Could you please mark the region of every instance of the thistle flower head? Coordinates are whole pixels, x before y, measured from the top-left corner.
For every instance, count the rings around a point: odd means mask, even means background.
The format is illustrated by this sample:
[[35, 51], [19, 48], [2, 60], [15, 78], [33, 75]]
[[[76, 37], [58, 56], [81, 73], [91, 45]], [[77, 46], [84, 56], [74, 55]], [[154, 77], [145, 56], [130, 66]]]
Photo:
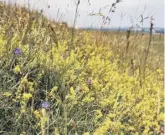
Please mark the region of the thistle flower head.
[[22, 51], [20, 48], [15, 48], [13, 52], [15, 56], [16, 55], [21, 55]]
[[50, 103], [45, 101], [42, 103], [42, 108], [49, 109], [50, 107]]

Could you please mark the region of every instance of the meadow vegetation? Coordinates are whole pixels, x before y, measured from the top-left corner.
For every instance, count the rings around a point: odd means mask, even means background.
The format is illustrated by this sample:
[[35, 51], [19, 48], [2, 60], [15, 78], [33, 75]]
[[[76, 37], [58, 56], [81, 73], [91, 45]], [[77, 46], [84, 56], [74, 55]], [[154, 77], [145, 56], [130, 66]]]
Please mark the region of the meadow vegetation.
[[[164, 122], [163, 71], [163, 36], [157, 35], [152, 35], [152, 40], [148, 54], [146, 55], [149, 43], [150, 35], [133, 32], [109, 32], [93, 31], [77, 29], [74, 32], [74, 39], [72, 36], [73, 28], [69, 27], [64, 23], [60, 23], [47, 19], [41, 12], [31, 11], [17, 5], [6, 5], [0, 2], [0, 134], [5, 135], [85, 135], [160, 135], [163, 131]], [[147, 61], [144, 60], [147, 55]]]

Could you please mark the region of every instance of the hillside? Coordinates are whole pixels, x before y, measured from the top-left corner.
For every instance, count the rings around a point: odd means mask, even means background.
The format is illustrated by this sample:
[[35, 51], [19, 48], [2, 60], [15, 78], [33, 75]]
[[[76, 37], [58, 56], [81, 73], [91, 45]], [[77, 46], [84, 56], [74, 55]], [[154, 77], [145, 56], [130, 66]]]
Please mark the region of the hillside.
[[164, 120], [163, 73], [162, 69], [163, 57], [163, 37], [157, 36], [153, 36], [150, 50], [147, 54], [146, 48], [148, 47], [150, 36], [147, 34], [135, 33], [116, 33], [85, 30], [69, 28], [66, 23], [59, 23], [50, 20], [41, 14], [43, 12], [31, 11], [17, 5], [5, 5], [0, 2], [0, 134], [7, 135], [54, 135], [113, 135], [146, 135], [153, 134], [158, 135], [164, 132]]
[[[119, 31], [125, 32], [129, 30], [131, 28], [129, 27], [124, 27], [120, 28], [116, 27], [111, 27], [113, 28], [102, 28], [102, 31], [110, 31], [108, 32], [114, 31], [115, 32], [121, 30]], [[131, 31], [139, 32], [150, 33], [150, 28], [140, 28], [136, 27]], [[156, 27], [155, 29], [154, 27], [154, 33], [157, 34], [164, 34], [164, 28], [160, 28]], [[84, 28], [81, 29], [88, 30], [99, 30], [99, 28], [84, 27]]]

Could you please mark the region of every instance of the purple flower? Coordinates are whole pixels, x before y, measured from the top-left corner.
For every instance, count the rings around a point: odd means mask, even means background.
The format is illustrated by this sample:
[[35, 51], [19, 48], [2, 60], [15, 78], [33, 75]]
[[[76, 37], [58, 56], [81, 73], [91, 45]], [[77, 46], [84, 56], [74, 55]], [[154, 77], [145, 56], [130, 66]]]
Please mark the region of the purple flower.
[[22, 51], [20, 48], [15, 48], [14, 52], [13, 50], [14, 55], [21, 55]]
[[45, 101], [42, 103], [42, 108], [49, 109], [50, 105], [50, 103]]
[[88, 79], [87, 82], [88, 85], [92, 85], [92, 80], [90, 79]]

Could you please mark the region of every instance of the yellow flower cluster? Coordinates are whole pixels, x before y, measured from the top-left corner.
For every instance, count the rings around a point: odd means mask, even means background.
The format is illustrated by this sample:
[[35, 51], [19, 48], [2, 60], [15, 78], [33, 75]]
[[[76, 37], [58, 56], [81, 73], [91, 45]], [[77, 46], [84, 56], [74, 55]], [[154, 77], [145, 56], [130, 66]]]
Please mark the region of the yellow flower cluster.
[[13, 70], [15, 74], [17, 74], [21, 72], [20, 66], [18, 65], [17, 64]]
[[111, 122], [107, 117], [106, 119], [96, 130], [93, 135], [102, 135], [106, 134], [108, 130], [110, 127]]
[[41, 118], [41, 115], [39, 111], [37, 110], [36, 110], [33, 112], [36, 118], [39, 119]]
[[31, 98], [32, 98], [32, 94], [28, 93], [23, 93], [23, 99], [27, 101]]

